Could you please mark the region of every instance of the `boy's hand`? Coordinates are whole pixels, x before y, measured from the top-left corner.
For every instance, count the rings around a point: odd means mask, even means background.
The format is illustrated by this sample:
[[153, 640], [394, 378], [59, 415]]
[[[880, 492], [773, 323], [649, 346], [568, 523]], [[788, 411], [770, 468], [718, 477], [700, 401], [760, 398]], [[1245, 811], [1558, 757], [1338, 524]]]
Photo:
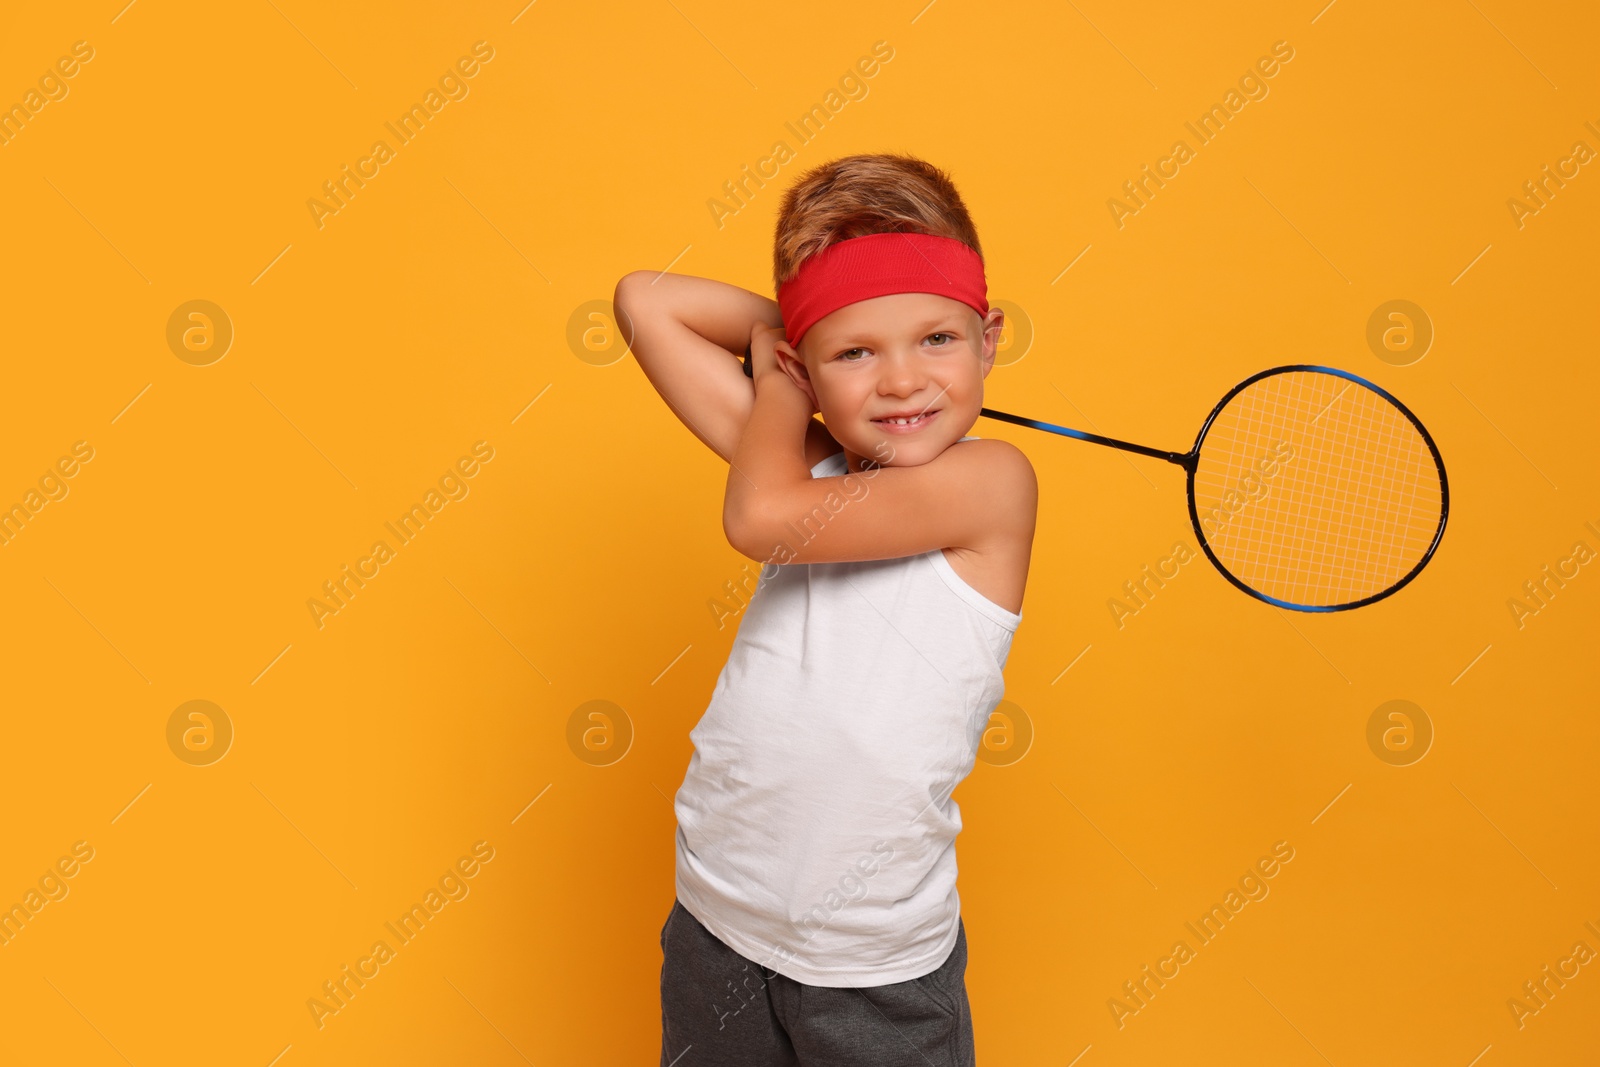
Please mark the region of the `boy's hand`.
[[809, 416], [820, 412], [809, 388], [802, 388], [780, 364], [780, 360], [790, 360], [805, 375], [803, 362], [785, 340], [783, 330], [770, 327], [758, 321], [752, 328], [750, 346], [751, 351], [752, 379], [756, 386], [791, 390], [804, 396], [810, 409]]
[[755, 322], [752, 326], [750, 341], [752, 372], [752, 379], [758, 383], [767, 373], [783, 373], [778, 365], [776, 348], [780, 342], [785, 344], [783, 331], [768, 326], [761, 322]]

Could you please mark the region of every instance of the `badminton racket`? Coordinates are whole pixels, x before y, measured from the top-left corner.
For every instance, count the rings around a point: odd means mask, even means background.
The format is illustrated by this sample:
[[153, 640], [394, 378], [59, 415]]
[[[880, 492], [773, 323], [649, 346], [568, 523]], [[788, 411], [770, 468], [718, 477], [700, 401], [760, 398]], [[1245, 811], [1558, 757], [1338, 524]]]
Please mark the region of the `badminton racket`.
[[1345, 370], [1314, 365], [1286, 365], [1257, 372], [1230, 390], [1210, 412], [1188, 452], [1165, 451], [982, 407], [981, 415], [1173, 462], [1187, 471], [1189, 519], [1207, 557], [1235, 587], [1269, 604], [1306, 612], [1331, 612], [1364, 606], [1389, 596], [1410, 582], [1432, 557], [1442, 538], [1448, 513], [1448, 482], [1440, 452], [1424, 426], [1402, 402], [1379, 386]]

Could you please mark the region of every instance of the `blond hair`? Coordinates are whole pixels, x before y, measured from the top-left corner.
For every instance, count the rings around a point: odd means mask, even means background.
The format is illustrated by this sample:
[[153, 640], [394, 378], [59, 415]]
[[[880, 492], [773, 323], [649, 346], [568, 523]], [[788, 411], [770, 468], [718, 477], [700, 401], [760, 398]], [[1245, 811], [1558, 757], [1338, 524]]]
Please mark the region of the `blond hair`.
[[793, 277], [807, 258], [842, 240], [884, 232], [912, 232], [959, 239], [982, 257], [982, 251], [974, 224], [956, 187], [944, 171], [916, 157], [893, 154], [863, 154], [839, 158], [807, 171], [784, 194], [777, 218], [774, 246], [774, 292]]

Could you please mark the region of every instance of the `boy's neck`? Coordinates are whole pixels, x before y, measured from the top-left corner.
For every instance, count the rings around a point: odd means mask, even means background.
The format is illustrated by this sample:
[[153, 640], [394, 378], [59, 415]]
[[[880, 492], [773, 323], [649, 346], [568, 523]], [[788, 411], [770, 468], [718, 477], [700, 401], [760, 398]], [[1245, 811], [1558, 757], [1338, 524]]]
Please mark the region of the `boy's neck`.
[[867, 458], [857, 454], [846, 447], [842, 450], [846, 461], [846, 473], [861, 473], [882, 465], [874, 463]]

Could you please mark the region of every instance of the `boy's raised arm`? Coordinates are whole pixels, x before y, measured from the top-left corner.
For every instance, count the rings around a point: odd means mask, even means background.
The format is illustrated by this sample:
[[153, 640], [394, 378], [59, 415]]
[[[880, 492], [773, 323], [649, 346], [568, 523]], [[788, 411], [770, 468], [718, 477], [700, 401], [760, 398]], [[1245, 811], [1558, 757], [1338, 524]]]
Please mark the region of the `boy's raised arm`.
[[634, 271], [617, 283], [613, 302], [621, 330], [642, 370], [676, 415], [703, 442], [725, 460], [730, 461], [754, 404], [754, 391], [737, 355], [743, 351], [756, 321], [778, 328], [782, 322], [776, 302], [742, 288], [710, 279], [650, 271]]

